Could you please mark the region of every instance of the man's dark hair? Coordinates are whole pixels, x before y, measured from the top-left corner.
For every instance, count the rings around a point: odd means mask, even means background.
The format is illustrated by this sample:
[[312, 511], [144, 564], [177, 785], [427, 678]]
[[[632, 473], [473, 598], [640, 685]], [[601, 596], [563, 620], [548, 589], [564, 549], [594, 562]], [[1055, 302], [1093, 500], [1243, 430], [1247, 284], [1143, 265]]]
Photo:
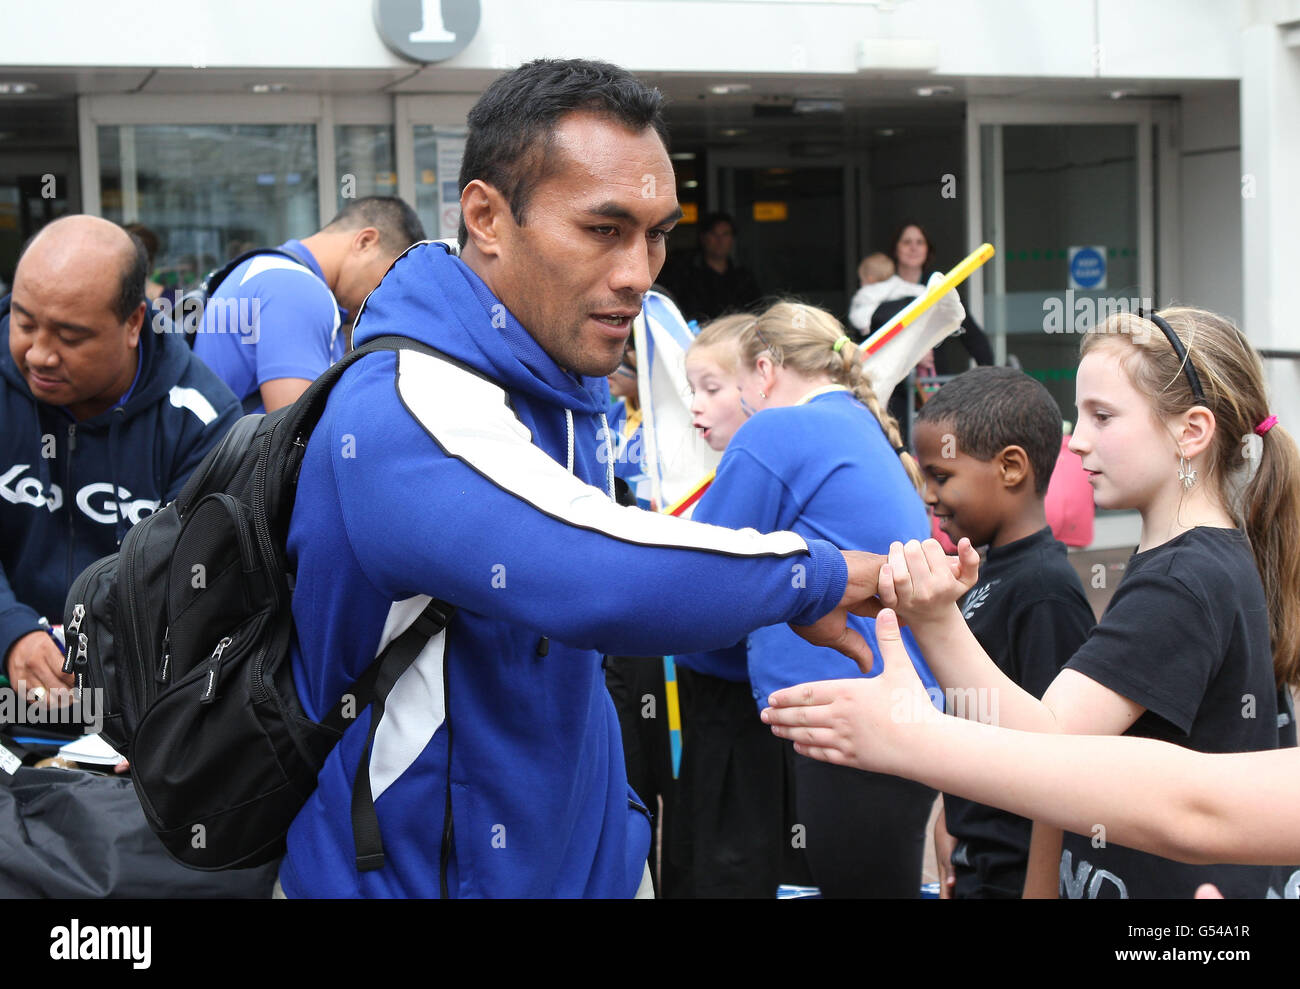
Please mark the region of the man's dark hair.
[[146, 298], [145, 287], [150, 268], [148, 255], [145, 245], [137, 235], [129, 231], [124, 231], [130, 239], [132, 246], [130, 256], [124, 257], [123, 269], [118, 293], [113, 310], [119, 322], [125, 322]]
[[152, 269], [159, 250], [160, 242], [156, 233], [149, 227], [137, 222], [123, 225], [125, 230], [139, 238], [145, 247], [149, 265]]
[[415, 243], [427, 239], [418, 214], [400, 197], [370, 196], [351, 201], [337, 213], [325, 228], [354, 229], [373, 227], [379, 231], [381, 244], [392, 253], [400, 253]]
[[705, 215], [697, 227], [698, 234], [702, 235], [711, 231], [720, 223], [726, 223], [734, 234], [736, 230], [735, 221], [731, 214], [723, 211], [714, 211]]
[[982, 461], [989, 461], [1008, 446], [1017, 445], [1025, 450], [1034, 473], [1035, 494], [1045, 494], [1060, 449], [1063, 421], [1057, 404], [1043, 384], [1014, 368], [987, 366], [971, 369], [945, 384], [917, 413], [916, 422], [952, 427], [959, 451]]
[[[495, 80], [467, 115], [468, 133], [459, 178], [459, 191], [477, 178], [498, 190], [508, 202], [515, 222], [523, 225], [532, 190], [555, 170], [554, 132], [560, 118], [574, 111], [584, 111], [607, 117], [638, 133], [652, 126], [667, 148], [668, 136], [662, 114], [663, 96], [658, 90], [647, 87], [624, 69], [603, 61], [540, 59], [525, 64]], [[462, 218], [458, 235], [462, 249], [467, 242], [467, 231]]]

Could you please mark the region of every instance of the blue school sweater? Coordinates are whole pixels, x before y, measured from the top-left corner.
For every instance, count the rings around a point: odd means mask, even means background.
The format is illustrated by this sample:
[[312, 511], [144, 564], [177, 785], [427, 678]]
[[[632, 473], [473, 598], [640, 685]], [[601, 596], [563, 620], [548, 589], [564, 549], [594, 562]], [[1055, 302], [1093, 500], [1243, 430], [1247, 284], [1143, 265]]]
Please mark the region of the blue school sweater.
[[[694, 520], [731, 527], [751, 527], [763, 533], [789, 529], [813, 540], [825, 540], [843, 549], [887, 553], [892, 540], [926, 539], [930, 533], [925, 507], [874, 415], [846, 389], [821, 390], [799, 405], [761, 410], [742, 425], [725, 451], [715, 479], [695, 508]], [[758, 629], [727, 649], [676, 657], [678, 662], [697, 671], [738, 682], [749, 680], [759, 710], [773, 691], [802, 682], [862, 676], [854, 662], [835, 650], [813, 646], [782, 623]], [[908, 629], [902, 635], [918, 674], [928, 688], [938, 685]], [[873, 676], [882, 668], [872, 619], [849, 615], [849, 622], [863, 634], [876, 659]], [[807, 579], [794, 562], [789, 576], [792, 581]]]

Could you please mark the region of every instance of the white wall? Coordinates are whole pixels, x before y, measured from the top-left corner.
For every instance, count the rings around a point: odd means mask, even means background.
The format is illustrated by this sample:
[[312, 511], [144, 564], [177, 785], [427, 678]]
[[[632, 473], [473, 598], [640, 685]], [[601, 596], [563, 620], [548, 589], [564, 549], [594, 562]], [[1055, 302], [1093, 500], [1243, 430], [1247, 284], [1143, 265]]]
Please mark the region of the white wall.
[[[1243, 21], [1241, 0], [952, 0], [901, 0], [887, 13], [861, 0], [482, 0], [481, 26], [469, 48], [445, 65], [465, 69], [498, 69], [541, 55], [608, 58], [636, 71], [806, 73], [856, 73], [857, 44], [862, 39], [923, 39], [938, 45], [938, 74], [960, 76], [1236, 78], [1241, 70], [1237, 38]], [[0, 41], [0, 66], [228, 66], [349, 69], [398, 67], [407, 64], [383, 46], [372, 24], [371, 3], [362, 0], [117, 0], [106, 4], [81, 0], [7, 1]]]
[[1240, 325], [1243, 319], [1242, 192], [1239, 97], [1236, 86], [1226, 86], [1183, 98], [1181, 109], [1181, 185], [1179, 207], [1181, 218], [1181, 288], [1177, 299], [1160, 299], [1162, 305], [1175, 302], [1197, 306], [1228, 316]]

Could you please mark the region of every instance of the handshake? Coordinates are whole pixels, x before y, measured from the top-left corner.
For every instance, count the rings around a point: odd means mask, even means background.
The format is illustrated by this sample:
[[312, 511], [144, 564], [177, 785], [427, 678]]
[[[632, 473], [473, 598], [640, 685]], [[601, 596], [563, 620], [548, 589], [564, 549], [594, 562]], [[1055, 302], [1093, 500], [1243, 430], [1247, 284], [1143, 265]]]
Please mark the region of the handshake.
[[849, 613], [873, 618], [884, 608], [894, 609], [902, 623], [919, 624], [943, 617], [977, 581], [979, 557], [967, 538], [958, 543], [958, 557], [948, 557], [936, 540], [893, 542], [887, 555], [856, 551], [843, 551], [848, 570], [848, 578], [841, 600], [835, 608], [811, 625], [790, 627], [799, 635], [815, 645], [834, 648], [855, 661], [864, 673], [872, 671], [873, 656], [864, 639], [847, 621]]

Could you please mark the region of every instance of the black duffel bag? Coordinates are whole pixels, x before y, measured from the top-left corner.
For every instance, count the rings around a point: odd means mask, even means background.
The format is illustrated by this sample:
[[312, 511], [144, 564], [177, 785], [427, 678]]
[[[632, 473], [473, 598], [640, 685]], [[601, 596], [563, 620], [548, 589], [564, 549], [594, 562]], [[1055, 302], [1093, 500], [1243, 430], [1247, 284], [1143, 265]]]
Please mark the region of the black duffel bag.
[[252, 869], [211, 872], [193, 870], [173, 861], [149, 826], [130, 779], [75, 770], [19, 767], [8, 786], [0, 785], [0, 898], [270, 898], [279, 863], [271, 863]]

